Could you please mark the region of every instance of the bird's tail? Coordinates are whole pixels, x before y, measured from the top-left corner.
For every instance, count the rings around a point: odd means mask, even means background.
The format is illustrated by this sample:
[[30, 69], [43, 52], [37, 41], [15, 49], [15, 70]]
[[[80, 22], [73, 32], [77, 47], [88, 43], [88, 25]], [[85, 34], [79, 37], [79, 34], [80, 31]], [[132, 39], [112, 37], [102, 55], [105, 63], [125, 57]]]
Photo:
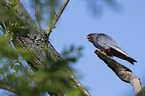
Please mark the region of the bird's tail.
[[136, 60], [130, 57], [126, 57], [126, 60], [132, 64], [134, 65], [134, 62], [138, 62]]
[[134, 62], [138, 62], [126, 53], [116, 50], [112, 48], [111, 48], [114, 55], [115, 56], [122, 59], [126, 60], [132, 64], [134, 65]]

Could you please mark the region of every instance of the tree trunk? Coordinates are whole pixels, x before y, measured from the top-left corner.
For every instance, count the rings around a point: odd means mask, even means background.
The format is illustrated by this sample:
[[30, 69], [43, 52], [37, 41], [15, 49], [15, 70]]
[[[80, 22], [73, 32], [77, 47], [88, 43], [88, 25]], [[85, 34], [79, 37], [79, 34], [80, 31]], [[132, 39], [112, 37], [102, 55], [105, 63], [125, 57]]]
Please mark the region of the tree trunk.
[[[8, 34], [12, 35], [12, 41], [14, 45], [15, 46], [24, 48], [33, 58], [33, 59], [27, 61], [28, 65], [29, 63], [33, 69], [34, 72], [37, 71], [45, 69], [48, 70], [51, 65], [51, 64], [55, 64], [58, 62], [63, 60], [59, 53], [58, 53], [47, 39], [48, 39], [46, 34], [44, 30], [38, 28], [36, 24], [29, 14], [28, 13], [20, 1], [21, 0], [17, 0], [18, 3], [15, 8], [11, 13], [7, 13], [7, 12], [10, 8], [9, 0], [0, 0], [0, 11], [3, 12], [3, 10], [6, 14], [5, 15], [9, 18], [3, 19], [0, 23]], [[89, 96], [90, 96], [89, 92], [86, 89], [77, 79], [74, 75], [70, 70], [68, 66], [66, 64], [64, 72], [65, 70], [66, 74], [68, 74], [71, 79], [69, 79], [69, 82], [73, 82], [74, 84], [75, 85], [71, 87], [73, 88], [71, 89], [80, 88], [84, 95]], [[64, 95], [63, 91], [62, 93], [53, 93], [54, 96], [62, 96], [59, 94], [63, 94], [61, 95], [64, 96]], [[18, 26], [15, 30], [12, 30], [12, 27], [14, 27], [14, 25]], [[23, 26], [23, 28], [19, 27], [19, 26]], [[47, 59], [47, 63], [43, 63], [46, 61]], [[0, 14], [1, 16], [4, 14]], [[22, 54], [21, 54], [22, 56], [24, 55]], [[52, 93], [50, 92], [49, 92], [47, 93]], [[67, 88], [66, 90], [68, 90]], [[18, 24], [20, 25], [17, 25]]]

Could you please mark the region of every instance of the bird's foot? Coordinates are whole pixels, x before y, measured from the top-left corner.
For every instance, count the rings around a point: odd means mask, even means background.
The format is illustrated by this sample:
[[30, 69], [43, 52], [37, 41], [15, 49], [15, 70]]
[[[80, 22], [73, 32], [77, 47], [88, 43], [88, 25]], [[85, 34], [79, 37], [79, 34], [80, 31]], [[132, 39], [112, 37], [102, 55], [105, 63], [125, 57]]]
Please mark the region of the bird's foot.
[[105, 51], [98, 50], [100, 51], [100, 52], [106, 55], [107, 55], [105, 52]]
[[103, 51], [99, 50], [99, 51], [108, 57], [110, 57], [105, 53], [107, 52]]

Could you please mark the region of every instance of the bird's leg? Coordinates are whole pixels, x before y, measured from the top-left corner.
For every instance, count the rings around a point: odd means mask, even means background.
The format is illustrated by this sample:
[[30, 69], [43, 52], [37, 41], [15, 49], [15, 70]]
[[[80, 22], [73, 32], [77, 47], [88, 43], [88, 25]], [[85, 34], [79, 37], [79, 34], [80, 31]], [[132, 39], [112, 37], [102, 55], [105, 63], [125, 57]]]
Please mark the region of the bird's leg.
[[98, 50], [100, 51], [100, 52], [106, 55], [107, 55], [105, 52], [105, 51]]
[[[109, 56], [108, 56], [106, 52], [101, 50], [99, 50], [99, 51], [108, 57], [111, 57]], [[96, 50], [98, 51], [97, 48]]]

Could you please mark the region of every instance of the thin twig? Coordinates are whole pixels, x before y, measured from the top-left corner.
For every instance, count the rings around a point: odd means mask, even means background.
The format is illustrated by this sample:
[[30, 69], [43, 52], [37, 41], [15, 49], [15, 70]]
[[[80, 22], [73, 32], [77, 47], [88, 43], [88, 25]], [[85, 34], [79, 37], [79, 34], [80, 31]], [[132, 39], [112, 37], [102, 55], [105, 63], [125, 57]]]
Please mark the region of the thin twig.
[[8, 34], [7, 31], [6, 26], [4, 22], [5, 21], [2, 21], [3, 27], [4, 25], [4, 29], [6, 33], [7, 34]]
[[61, 7], [60, 8], [57, 14], [52, 23], [53, 24], [49, 24], [52, 26], [50, 26], [45, 30], [47, 34], [48, 37], [49, 35], [52, 31], [53, 27], [57, 22], [64, 10], [70, 0], [65, 0], [65, 1]]
[[41, 26], [38, 14], [38, 1], [35, 1], [35, 16], [40, 29], [42, 29], [42, 26]]
[[19, 62], [19, 63], [21, 67], [25, 72], [26, 73], [28, 73], [26, 69], [23, 65], [19, 59], [16, 60]]

